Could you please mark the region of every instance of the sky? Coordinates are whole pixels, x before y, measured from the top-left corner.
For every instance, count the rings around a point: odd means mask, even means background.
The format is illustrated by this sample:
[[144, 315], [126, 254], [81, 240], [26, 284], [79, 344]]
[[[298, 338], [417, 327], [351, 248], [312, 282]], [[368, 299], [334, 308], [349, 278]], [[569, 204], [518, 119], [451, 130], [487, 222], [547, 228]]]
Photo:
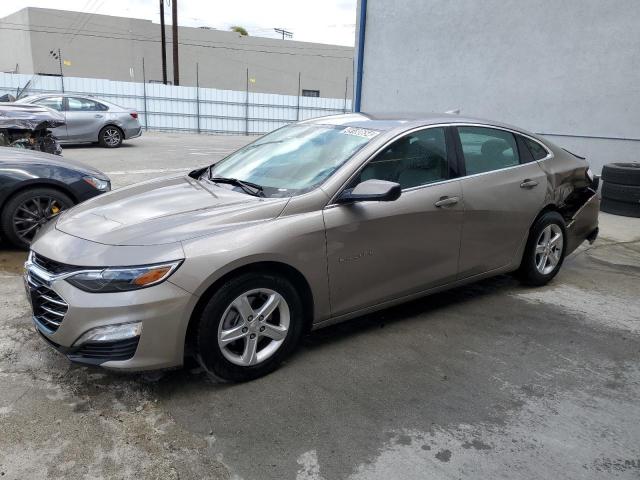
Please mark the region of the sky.
[[[355, 33], [356, 0], [178, 0], [178, 25], [197, 27], [204, 26], [220, 29], [227, 29], [234, 25], [240, 25], [247, 29], [250, 35], [277, 38], [278, 34], [273, 31], [274, 26], [293, 32], [293, 40], [353, 46]], [[26, 7], [56, 8], [57, 9], [147, 19], [159, 23], [159, 0], [59, 0], [55, 2], [48, 0], [23, 0], [18, 2], [0, 1], [0, 18]], [[171, 0], [165, 0], [165, 21], [171, 23]]]

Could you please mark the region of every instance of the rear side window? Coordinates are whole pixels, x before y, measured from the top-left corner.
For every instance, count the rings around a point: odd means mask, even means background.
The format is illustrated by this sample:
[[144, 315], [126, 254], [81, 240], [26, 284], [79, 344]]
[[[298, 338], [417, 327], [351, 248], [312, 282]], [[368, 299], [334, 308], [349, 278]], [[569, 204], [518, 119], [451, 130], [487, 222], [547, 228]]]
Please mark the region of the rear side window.
[[58, 111], [62, 111], [63, 107], [62, 97], [48, 97], [41, 99], [37, 100], [33, 103], [35, 104], [53, 109]]
[[517, 145], [514, 135], [507, 131], [496, 129], [481, 127], [458, 127], [458, 131], [463, 152], [466, 174], [470, 175], [497, 170], [517, 165], [520, 163]]
[[101, 111], [108, 110], [106, 106], [98, 102], [89, 99], [74, 97], [68, 97], [68, 111]]
[[548, 154], [545, 148], [540, 144], [528, 138], [523, 137], [525, 143], [532, 155], [535, 160], [540, 160], [545, 158]]

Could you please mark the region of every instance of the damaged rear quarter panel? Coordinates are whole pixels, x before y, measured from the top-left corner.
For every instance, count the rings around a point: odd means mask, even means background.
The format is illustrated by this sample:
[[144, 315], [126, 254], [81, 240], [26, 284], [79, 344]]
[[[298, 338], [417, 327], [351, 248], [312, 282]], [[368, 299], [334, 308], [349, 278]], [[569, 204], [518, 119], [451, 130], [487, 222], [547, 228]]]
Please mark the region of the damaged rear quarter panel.
[[546, 160], [537, 161], [546, 174], [548, 182], [545, 202], [545, 206], [555, 206], [563, 216], [567, 225], [567, 255], [573, 251], [588, 237], [593, 233], [598, 226], [598, 215], [600, 201], [597, 194], [597, 186], [592, 184], [587, 175], [588, 163], [556, 146], [552, 146], [554, 157]]

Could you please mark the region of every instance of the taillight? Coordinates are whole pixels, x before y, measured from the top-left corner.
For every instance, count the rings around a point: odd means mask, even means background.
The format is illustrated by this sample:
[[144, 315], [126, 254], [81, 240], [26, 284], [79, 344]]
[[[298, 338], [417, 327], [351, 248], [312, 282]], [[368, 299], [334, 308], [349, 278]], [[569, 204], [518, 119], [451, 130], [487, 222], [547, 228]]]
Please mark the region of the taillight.
[[130, 116], [135, 119], [139, 118], [138, 117], [138, 113], [136, 112], [130, 112]]

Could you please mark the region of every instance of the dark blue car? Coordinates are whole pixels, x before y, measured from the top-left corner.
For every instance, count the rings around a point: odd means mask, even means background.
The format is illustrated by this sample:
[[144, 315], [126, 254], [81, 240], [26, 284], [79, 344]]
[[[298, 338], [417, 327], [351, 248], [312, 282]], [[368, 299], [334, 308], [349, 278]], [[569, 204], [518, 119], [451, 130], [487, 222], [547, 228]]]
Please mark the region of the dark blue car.
[[0, 147], [0, 234], [4, 240], [19, 248], [27, 248], [39, 228], [62, 211], [90, 198], [110, 190], [111, 186], [109, 178], [98, 170], [82, 163], [70, 161], [55, 155], [24, 149]]

